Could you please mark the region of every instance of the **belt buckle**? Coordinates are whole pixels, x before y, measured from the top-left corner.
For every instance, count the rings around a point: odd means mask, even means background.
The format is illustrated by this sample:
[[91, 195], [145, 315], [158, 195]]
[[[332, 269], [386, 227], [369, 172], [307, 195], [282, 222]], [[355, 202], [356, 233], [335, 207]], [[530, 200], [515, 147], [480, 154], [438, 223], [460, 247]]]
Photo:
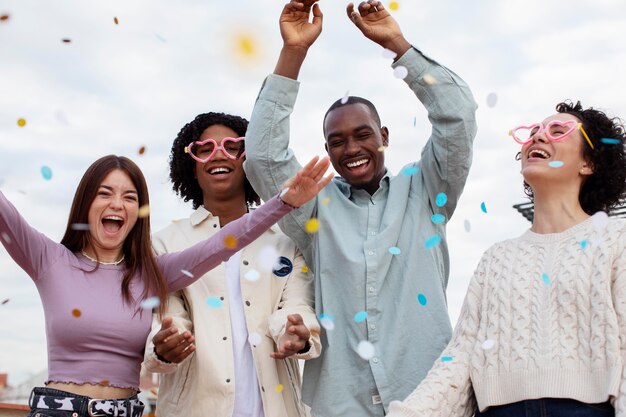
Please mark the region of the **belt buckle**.
[[90, 417], [102, 417], [117, 416], [117, 401], [110, 401], [115, 404], [113, 404], [114, 414], [109, 413], [104, 411], [95, 410], [94, 404], [98, 402], [106, 402], [110, 400], [94, 399], [89, 399], [87, 407], [87, 412]]

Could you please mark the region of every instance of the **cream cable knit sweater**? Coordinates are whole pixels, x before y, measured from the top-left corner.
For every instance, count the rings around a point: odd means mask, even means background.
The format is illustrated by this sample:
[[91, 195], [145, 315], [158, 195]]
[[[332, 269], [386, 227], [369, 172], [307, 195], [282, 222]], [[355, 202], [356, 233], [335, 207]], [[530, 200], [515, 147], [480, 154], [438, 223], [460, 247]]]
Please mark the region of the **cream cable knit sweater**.
[[595, 216], [561, 233], [539, 234], [528, 231], [518, 238], [497, 243], [485, 252], [473, 276], [453, 338], [424, 380], [403, 402], [391, 402], [389, 417], [410, 416], [434, 417], [472, 416], [477, 404], [481, 411], [492, 406], [539, 398], [569, 398], [589, 403], [598, 403], [613, 399], [617, 417], [626, 417], [626, 390], [624, 366], [626, 356], [626, 219], [610, 219], [602, 224]]

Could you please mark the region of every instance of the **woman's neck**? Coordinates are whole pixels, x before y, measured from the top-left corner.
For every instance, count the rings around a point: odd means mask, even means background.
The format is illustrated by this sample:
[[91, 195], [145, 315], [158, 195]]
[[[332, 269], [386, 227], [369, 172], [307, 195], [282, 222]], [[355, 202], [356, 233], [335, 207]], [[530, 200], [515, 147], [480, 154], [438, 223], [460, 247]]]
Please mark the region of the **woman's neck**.
[[234, 220], [238, 219], [248, 212], [248, 207], [245, 199], [245, 195], [240, 196], [224, 200], [204, 198], [204, 207], [220, 220], [220, 226], [222, 227]]
[[560, 233], [582, 222], [590, 217], [581, 207], [577, 194], [538, 192], [534, 192], [534, 217], [531, 229], [533, 232], [542, 234], [553, 233]]

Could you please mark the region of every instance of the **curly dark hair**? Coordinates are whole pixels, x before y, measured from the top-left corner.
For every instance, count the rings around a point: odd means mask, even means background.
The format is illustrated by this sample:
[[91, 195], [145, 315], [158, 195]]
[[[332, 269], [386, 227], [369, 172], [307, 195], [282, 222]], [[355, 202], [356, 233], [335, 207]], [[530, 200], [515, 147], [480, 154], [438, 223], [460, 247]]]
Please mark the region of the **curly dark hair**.
[[[613, 208], [617, 207], [626, 196], [626, 133], [623, 121], [616, 117], [611, 119], [603, 112], [592, 108], [584, 109], [579, 100], [574, 105], [570, 100], [557, 104], [556, 112], [571, 114], [580, 120], [586, 133], [593, 144], [594, 150], [589, 146], [583, 146], [583, 157], [591, 166], [594, 172], [584, 181], [579, 194], [579, 201], [583, 210], [590, 215], [600, 211], [610, 212]], [[533, 194], [530, 186], [524, 181], [524, 192], [533, 202]]]
[[[173, 143], [170, 156], [170, 176], [173, 190], [185, 201], [191, 200], [195, 210], [204, 203], [202, 191], [194, 174], [195, 161], [185, 153], [185, 147], [190, 143], [198, 140], [201, 134], [209, 127], [215, 125], [222, 125], [231, 129], [239, 136], [245, 136], [248, 124], [247, 120], [241, 117], [222, 113], [211, 112], [197, 115], [194, 120], [187, 124], [181, 129]], [[246, 177], [245, 182], [245, 198], [248, 205], [260, 204], [260, 198]]]

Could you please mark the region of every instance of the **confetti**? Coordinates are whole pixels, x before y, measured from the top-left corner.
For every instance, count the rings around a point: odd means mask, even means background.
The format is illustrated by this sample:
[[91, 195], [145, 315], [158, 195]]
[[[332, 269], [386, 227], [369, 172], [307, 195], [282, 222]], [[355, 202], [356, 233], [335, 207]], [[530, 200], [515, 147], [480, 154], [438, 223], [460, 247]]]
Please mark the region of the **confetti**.
[[393, 255], [398, 255], [402, 252], [401, 251], [398, 247], [393, 246], [388, 249], [389, 253]]
[[405, 176], [411, 176], [419, 172], [419, 168], [414, 166], [410, 166], [402, 169], [401, 174]]
[[164, 43], [165, 43], [168, 41], [160, 35], [156, 33], [154, 34], [157, 39]]
[[145, 204], [138, 209], [138, 217], [140, 218], [144, 218], [149, 217], [150, 211], [150, 206], [147, 204]]
[[436, 197], [436, 198], [435, 202], [438, 207], [440, 207], [444, 206], [447, 202], [447, 195], [444, 193], [439, 193]]
[[425, 241], [424, 245], [426, 249], [430, 249], [436, 247], [440, 243], [442, 239], [440, 235], [434, 235], [430, 237]]
[[6, 14], [2, 14], [4, 15], [0, 15], [0, 21], [4, 21], [2, 22], [8, 21], [8, 20], [10, 17], [10, 15]]
[[360, 311], [354, 316], [354, 320], [356, 323], [360, 323], [366, 320], [368, 313], [365, 311]]
[[382, 145], [384, 146], [380, 146], [378, 149], [379, 152], [383, 152], [389, 147]]
[[7, 298], [8, 299], [3, 300], [0, 304], [3, 305], [5, 305], [11, 300]]
[[237, 239], [235, 236], [231, 235], [227, 235], [224, 239], [224, 246], [228, 249], [229, 249], [233, 250], [237, 248]]
[[26, 124], [26, 120], [23, 118], [19, 118], [17, 121], [17, 125], [20, 127], [24, 127]]
[[490, 339], [486, 339], [482, 344], [482, 349], [484, 350], [488, 350], [492, 349], [495, 345], [495, 341]]
[[592, 221], [595, 228], [598, 229], [605, 227], [608, 223], [608, 214], [602, 211], [599, 211], [592, 215]]
[[588, 245], [588, 241], [586, 240], [582, 240], [580, 243], [580, 247], [582, 250], [586, 249], [586, 248]]
[[5, 232], [2, 232], [1, 236], [3, 239], [7, 244], [11, 244], [11, 239], [9, 235]]
[[181, 271], [180, 272], [185, 275], [189, 277], [189, 278], [193, 278], [194, 276], [191, 272], [187, 270], [181, 269]]
[[250, 345], [255, 346], [259, 345], [262, 340], [262, 338], [260, 334], [256, 332], [253, 332], [249, 334], [248, 340], [250, 344]]
[[334, 330], [335, 326], [333, 318], [330, 315], [326, 314], [320, 314], [319, 318], [320, 324], [325, 329], [330, 331]]
[[563, 161], [559, 161], [555, 160], [556, 161], [550, 161], [547, 165], [553, 168], [559, 168], [565, 165]]
[[471, 224], [469, 220], [465, 219], [464, 221], [464, 225], [465, 231], [469, 233], [471, 230]]
[[82, 314], [80, 310], [78, 309], [73, 309], [72, 311], [72, 315], [77, 318], [81, 317]]
[[221, 308], [223, 305], [223, 304], [222, 300], [218, 297], [208, 297], [206, 303], [211, 307], [217, 309], [217, 308]]
[[427, 305], [427, 299], [425, 295], [421, 293], [419, 295], [418, 293], [417, 299], [420, 305], [425, 306]]
[[259, 255], [257, 259], [259, 264], [260, 269], [264, 271], [270, 271], [274, 269], [278, 269], [283, 268], [279, 261], [280, 255], [276, 247], [270, 245], [266, 245], [259, 251]]
[[487, 210], [485, 202], [482, 202], [480, 206], [483, 213], [487, 213]]
[[374, 355], [375, 353], [375, 349], [373, 345], [369, 342], [367, 341], [360, 341], [357, 347], [357, 352], [362, 359], [367, 360], [371, 359]]
[[325, 206], [329, 204], [330, 200], [330, 198], [328, 197], [324, 197], [326, 198], [322, 199], [321, 204]]
[[417, 117], [414, 117], [413, 122], [413, 127], [417, 127], [416, 126]]
[[316, 218], [311, 218], [306, 222], [305, 227], [306, 232], [310, 234], [313, 234], [317, 232], [320, 226], [320, 221]]
[[433, 214], [431, 217], [431, 221], [436, 224], [440, 224], [444, 222], [445, 222], [445, 216], [441, 214]]
[[46, 180], [51, 180], [53, 174], [51, 168], [50, 168], [47, 166], [43, 166], [41, 167], [41, 171], [42, 177]]
[[304, 265], [303, 264], [301, 271], [302, 269], [302, 273], [308, 273], [309, 271], [309, 270], [308, 266]]
[[69, 227], [73, 230], [80, 231], [86, 231], [90, 230], [90, 228], [89, 224], [83, 223], [74, 223]]
[[401, 79], [403, 79], [407, 77], [408, 73], [408, 71], [406, 67], [402, 66], [399, 66], [395, 68], [393, 72], [395, 77]]
[[344, 95], [341, 100], [341, 104], [346, 104], [349, 98], [349, 89]]
[[546, 273], [542, 273], [542, 282], [543, 280], [544, 284], [549, 285], [551, 284], [551, 281], [549, 277]]
[[452, 361], [453, 359], [453, 357], [451, 356], [442, 356], [441, 359], [441, 361], [446, 362]]
[[281, 393], [282, 392], [284, 388], [283, 384], [279, 384], [275, 387], [275, 390], [277, 393]]
[[114, 20], [115, 25], [118, 25], [119, 23], [119, 21], [117, 17], [114, 17], [113, 22]]
[[71, 43], [71, 39], [67, 38], [63, 38], [62, 41], [64, 43]]
[[395, 52], [386, 48], [384, 48], [382, 54], [383, 58], [390, 59], [395, 59], [397, 55]]
[[424, 83], [425, 83], [428, 85], [433, 85], [437, 84], [437, 81], [435, 77], [430, 74], [425, 74], [422, 79], [423, 79]]
[[622, 142], [618, 139], [612, 138], [602, 138], [600, 139], [601, 143], [612, 145], [617, 145], [621, 143]]
[[154, 296], [144, 299], [140, 304], [141, 308], [146, 309], [150, 309], [150, 310], [159, 306], [160, 305], [160, 301], [159, 297]]
[[246, 273], [244, 276], [245, 279], [252, 282], [259, 280], [261, 275], [260, 274], [259, 272], [254, 269], [252, 269], [247, 272]]
[[257, 54], [257, 47], [256, 42], [254, 38], [248, 34], [240, 34], [236, 37], [235, 41], [237, 48], [238, 52], [242, 55], [247, 57], [251, 57]]
[[143, 155], [145, 153], [146, 149], [146, 147], [145, 146], [141, 146], [138, 151], [139, 155]]
[[391, 1], [389, 4], [389, 9], [393, 11], [397, 11], [399, 8], [399, 3], [395, 1]]
[[488, 94], [487, 98], [486, 99], [487, 105], [492, 108], [496, 106], [498, 99], [496, 93], [491, 92], [493, 93]]

